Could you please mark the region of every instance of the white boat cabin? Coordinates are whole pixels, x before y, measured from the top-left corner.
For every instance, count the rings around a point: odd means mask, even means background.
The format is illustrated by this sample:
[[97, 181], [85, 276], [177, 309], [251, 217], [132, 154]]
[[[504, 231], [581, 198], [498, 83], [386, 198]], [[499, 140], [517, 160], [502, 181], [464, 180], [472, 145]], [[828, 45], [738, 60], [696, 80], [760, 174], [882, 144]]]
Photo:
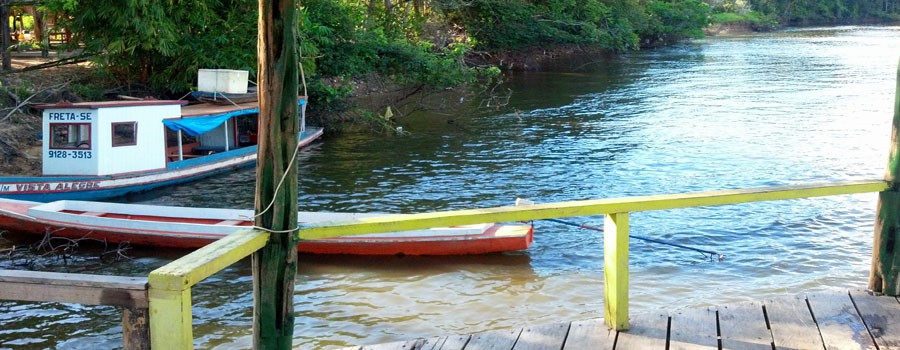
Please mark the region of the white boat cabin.
[[109, 175], [145, 171], [165, 168], [167, 163], [164, 119], [181, 117], [181, 105], [187, 101], [157, 100], [116, 101], [71, 103], [66, 101], [53, 105], [43, 105], [42, 152], [43, 156], [42, 169], [44, 175]]
[[[258, 102], [223, 104], [204, 103], [187, 105], [187, 101], [175, 100], [139, 100], [132, 101], [83, 102], [77, 103], [63, 102], [58, 104], [38, 106], [43, 109], [43, 175], [48, 176], [101, 176], [145, 172], [165, 169], [172, 163], [257, 145], [258, 111]], [[305, 131], [305, 97], [298, 99], [300, 131]], [[249, 148], [243, 153], [256, 152]]]

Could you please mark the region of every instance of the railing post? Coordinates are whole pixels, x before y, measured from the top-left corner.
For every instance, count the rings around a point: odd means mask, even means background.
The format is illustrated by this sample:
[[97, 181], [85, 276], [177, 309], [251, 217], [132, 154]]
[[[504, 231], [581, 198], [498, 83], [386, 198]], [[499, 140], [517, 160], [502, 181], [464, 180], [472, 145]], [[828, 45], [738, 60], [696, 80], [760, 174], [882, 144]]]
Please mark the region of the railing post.
[[149, 308], [138, 308], [124, 307], [122, 320], [123, 338], [123, 350], [147, 350], [151, 349], [149, 334], [150, 333], [148, 320], [149, 318]]
[[889, 295], [894, 296], [900, 295], [900, 241], [900, 194], [895, 180], [900, 173], [900, 136], [898, 132], [900, 128], [900, 67], [898, 67], [892, 128], [891, 142], [888, 163], [884, 179], [890, 183], [890, 188], [880, 193], [877, 207], [873, 247], [872, 266], [870, 272], [869, 289]]
[[192, 318], [190, 286], [183, 290], [171, 290], [154, 288], [154, 274], [150, 274], [150, 285], [149, 296], [151, 349], [193, 349]]
[[604, 270], [605, 310], [604, 315], [607, 326], [611, 329], [622, 331], [629, 329], [628, 311], [629, 293], [628, 289], [629, 279], [629, 271], [628, 267], [629, 253], [629, 212], [608, 214], [605, 216], [604, 231]]

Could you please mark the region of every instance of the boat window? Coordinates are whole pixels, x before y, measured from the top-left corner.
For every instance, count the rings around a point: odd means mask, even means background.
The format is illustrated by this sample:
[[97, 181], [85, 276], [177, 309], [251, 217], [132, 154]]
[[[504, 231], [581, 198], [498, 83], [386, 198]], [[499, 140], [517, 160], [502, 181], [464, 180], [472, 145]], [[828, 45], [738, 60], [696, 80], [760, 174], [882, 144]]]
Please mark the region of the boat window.
[[112, 123], [112, 147], [136, 145], [136, 136], [137, 122], [119, 122], [117, 123]]
[[89, 123], [50, 123], [51, 140], [50, 145], [50, 149], [92, 149], [91, 136], [91, 127]]

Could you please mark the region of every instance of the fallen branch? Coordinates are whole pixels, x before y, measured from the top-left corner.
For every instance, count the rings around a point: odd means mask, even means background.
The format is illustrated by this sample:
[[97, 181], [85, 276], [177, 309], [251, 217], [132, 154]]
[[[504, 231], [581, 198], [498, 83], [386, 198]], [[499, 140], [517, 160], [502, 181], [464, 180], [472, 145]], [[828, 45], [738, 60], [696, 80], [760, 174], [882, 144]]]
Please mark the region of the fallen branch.
[[76, 56], [68, 57], [58, 60], [27, 67], [19, 69], [4, 71], [0, 72], [0, 76], [24, 72], [56, 67], [66, 65], [77, 64], [87, 62], [89, 57], [95, 56], [92, 54], [84, 54]]
[[[20, 109], [29, 103], [29, 101], [38, 95], [44, 92], [53, 90], [57, 90], [67, 86], [72, 82], [68, 81], [63, 83], [52, 86], [41, 90], [33, 94], [27, 98], [23, 101], [19, 103], [14, 107], [2, 118], [0, 118], [0, 123], [8, 119], [17, 111], [21, 111]], [[8, 90], [7, 89], [7, 94], [11, 96], [14, 100], [18, 101], [19, 97]]]

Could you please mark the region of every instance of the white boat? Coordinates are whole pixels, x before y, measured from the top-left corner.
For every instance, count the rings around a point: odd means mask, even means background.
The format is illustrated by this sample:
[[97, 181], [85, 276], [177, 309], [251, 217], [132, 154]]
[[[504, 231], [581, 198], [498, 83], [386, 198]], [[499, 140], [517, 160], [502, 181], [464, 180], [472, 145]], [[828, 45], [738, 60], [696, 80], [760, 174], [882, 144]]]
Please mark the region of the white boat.
[[[67, 199], [103, 199], [185, 182], [255, 164], [257, 153], [258, 102], [218, 105], [205, 103], [188, 105], [186, 101], [176, 100], [118, 101], [70, 103], [66, 102], [40, 106], [43, 110], [42, 176], [0, 177], [0, 198], [27, 200], [44, 202]], [[298, 101], [301, 130], [298, 136], [298, 148], [307, 145], [322, 135], [322, 129], [306, 129], [304, 115], [306, 99], [301, 97]]]

